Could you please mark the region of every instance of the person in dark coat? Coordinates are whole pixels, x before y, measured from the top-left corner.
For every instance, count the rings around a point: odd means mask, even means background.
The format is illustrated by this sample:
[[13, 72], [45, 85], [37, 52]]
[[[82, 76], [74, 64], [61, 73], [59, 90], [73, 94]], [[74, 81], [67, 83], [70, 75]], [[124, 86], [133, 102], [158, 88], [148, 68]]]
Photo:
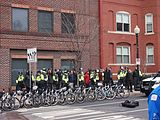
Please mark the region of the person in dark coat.
[[75, 88], [76, 82], [77, 84], [77, 75], [72, 69], [69, 74], [69, 84], [71, 88]]
[[49, 68], [47, 72], [48, 76], [48, 84], [49, 90], [52, 90], [53, 88], [53, 81], [52, 77], [53, 73], [51, 68]]
[[132, 85], [133, 77], [131, 69], [128, 68], [126, 75], [126, 86], [128, 90], [130, 90], [131, 93], [132, 91]]
[[26, 88], [26, 91], [29, 92], [30, 88], [30, 74], [28, 70], [25, 75], [24, 84]]
[[104, 86], [107, 85], [112, 85], [113, 84], [112, 75], [111, 68], [109, 67], [108, 66], [104, 72]]

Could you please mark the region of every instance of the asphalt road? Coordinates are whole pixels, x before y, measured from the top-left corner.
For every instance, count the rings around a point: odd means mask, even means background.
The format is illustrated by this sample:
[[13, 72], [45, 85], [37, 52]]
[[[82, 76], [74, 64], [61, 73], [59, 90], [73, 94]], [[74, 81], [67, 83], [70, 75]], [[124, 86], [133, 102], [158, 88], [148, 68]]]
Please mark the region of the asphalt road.
[[[54, 106], [46, 107], [32, 108], [28, 109], [22, 108], [14, 112], [18, 113], [19, 115], [24, 117], [30, 120], [146, 120], [148, 119], [147, 108], [147, 96], [146, 98], [143, 94], [136, 92], [137, 93], [132, 93], [132, 94], [128, 99], [131, 100], [135, 100], [139, 101], [140, 105], [138, 107], [134, 108], [126, 108], [121, 106], [121, 103], [125, 101], [126, 99], [121, 99], [108, 100], [91, 102], [87, 102], [80, 104], [77, 103], [73, 105], [68, 105], [62, 106], [58, 105]], [[22, 117], [18, 117], [21, 118], [17, 120], [21, 120]], [[4, 112], [3, 115], [5, 114]]]

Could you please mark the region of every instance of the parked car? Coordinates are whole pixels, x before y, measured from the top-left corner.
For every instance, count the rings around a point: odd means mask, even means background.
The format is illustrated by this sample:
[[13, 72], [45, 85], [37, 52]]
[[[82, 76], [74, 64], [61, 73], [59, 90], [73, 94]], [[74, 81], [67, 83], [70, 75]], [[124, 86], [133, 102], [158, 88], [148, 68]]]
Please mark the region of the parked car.
[[150, 77], [142, 80], [140, 90], [141, 92], [146, 94], [147, 97], [152, 91], [154, 88], [155, 90], [156, 86], [157, 88], [160, 83], [160, 73], [157, 73], [154, 77]]

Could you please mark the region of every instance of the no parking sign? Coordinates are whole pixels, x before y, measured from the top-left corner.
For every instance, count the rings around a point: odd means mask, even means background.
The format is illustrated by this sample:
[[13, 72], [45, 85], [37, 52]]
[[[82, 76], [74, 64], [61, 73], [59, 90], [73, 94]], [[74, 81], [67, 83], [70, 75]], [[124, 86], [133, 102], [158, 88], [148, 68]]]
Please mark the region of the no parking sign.
[[37, 48], [29, 48], [31, 49], [27, 49], [27, 62], [29, 63], [33, 62], [37, 62]]

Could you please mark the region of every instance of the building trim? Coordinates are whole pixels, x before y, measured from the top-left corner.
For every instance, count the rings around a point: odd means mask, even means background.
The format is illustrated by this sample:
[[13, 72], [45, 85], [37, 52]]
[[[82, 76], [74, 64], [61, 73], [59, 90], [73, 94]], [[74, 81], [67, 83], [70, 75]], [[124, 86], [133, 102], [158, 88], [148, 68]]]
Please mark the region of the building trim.
[[108, 33], [113, 34], [120, 34], [131, 35], [135, 35], [135, 33], [129, 32], [125, 32], [113, 31], [108, 31]]

